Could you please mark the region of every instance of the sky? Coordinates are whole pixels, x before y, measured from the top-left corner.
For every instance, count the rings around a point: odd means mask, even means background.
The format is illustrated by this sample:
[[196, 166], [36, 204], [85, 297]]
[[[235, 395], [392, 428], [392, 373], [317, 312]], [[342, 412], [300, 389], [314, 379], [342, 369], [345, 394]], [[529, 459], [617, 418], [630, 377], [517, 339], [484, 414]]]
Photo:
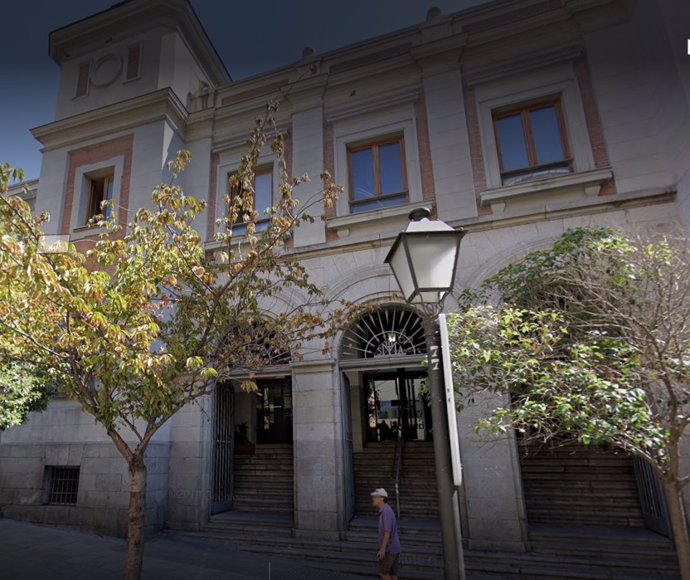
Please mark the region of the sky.
[[[427, 9], [435, 5], [447, 14], [478, 4], [484, 0], [190, 0], [213, 43], [235, 81], [299, 60], [303, 47], [310, 46], [320, 53], [425, 21]], [[48, 36], [50, 31], [108, 8], [115, 0], [33, 0], [7, 2], [3, 7], [3, 17], [0, 26], [0, 161], [24, 168], [27, 179], [40, 176], [40, 145], [30, 134], [31, 128], [50, 122], [53, 118], [57, 93], [58, 67], [48, 56]]]

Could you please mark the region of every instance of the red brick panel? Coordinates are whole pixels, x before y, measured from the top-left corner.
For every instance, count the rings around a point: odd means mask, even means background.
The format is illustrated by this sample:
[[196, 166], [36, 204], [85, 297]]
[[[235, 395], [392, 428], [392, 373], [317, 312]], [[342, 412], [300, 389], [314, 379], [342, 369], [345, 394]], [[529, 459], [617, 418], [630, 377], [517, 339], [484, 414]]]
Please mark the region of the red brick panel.
[[574, 63], [575, 72], [581, 95], [587, 128], [592, 149], [595, 165], [598, 168], [606, 167], [610, 165], [609, 157], [602, 124], [599, 114], [595, 99], [592, 82], [588, 67], [584, 58], [579, 58]]
[[[128, 218], [128, 210], [133, 144], [133, 135], [128, 135], [120, 138], [99, 143], [70, 151], [69, 156], [66, 192], [63, 217], [61, 227], [61, 234], [69, 235], [71, 228], [82, 224], [71, 224], [73, 204], [75, 203], [75, 189], [78, 185], [75, 181], [78, 168], [97, 163], [116, 157], [122, 156], [124, 158], [119, 192], [112, 192], [119, 208], [118, 222], [122, 227], [126, 226]], [[123, 235], [124, 231], [119, 235]]]
[[488, 18], [483, 18], [474, 22], [468, 22], [463, 25], [463, 32], [471, 34], [477, 33], [501, 26], [510, 25], [522, 20], [537, 17], [547, 12], [560, 9], [562, 6], [562, 0], [545, 0], [545, 1], [533, 4], [530, 6], [519, 6], [517, 10], [502, 13], [496, 16]]
[[[330, 173], [333, 178], [335, 178], [335, 161], [334, 138], [334, 131], [333, 124], [329, 122], [325, 122], [323, 128], [323, 145], [324, 169]], [[336, 217], [337, 213], [336, 203], [332, 206], [334, 207], [326, 208], [325, 212], [326, 218]]]
[[435, 190], [432, 159], [425, 97], [421, 97], [415, 104], [415, 110], [419, 160], [419, 165], [420, 169], [423, 199], [428, 200], [435, 200]]
[[473, 178], [475, 189], [477, 193], [486, 189], [486, 178], [484, 161], [482, 149], [481, 134], [474, 89], [465, 86], [463, 92], [466, 120], [468, 131], [470, 154]]
[[367, 54], [349, 60], [334, 64], [330, 66], [329, 73], [334, 74], [341, 73], [362, 67], [377, 62], [403, 55], [409, 52], [411, 45], [410, 43], [405, 43], [387, 48], [380, 51]]
[[210, 181], [208, 203], [207, 239], [210, 240], [213, 238], [215, 231], [216, 209], [217, 197], [217, 176], [220, 157], [218, 153], [214, 153], [211, 157], [210, 166]]
[[[610, 160], [603, 127], [596, 102], [590, 71], [585, 58], [580, 56], [574, 63], [574, 68], [582, 100], [586, 124], [596, 168], [602, 168], [610, 166]], [[602, 185], [599, 196], [615, 194], [617, 190], [614, 179]]]
[[126, 70], [126, 80], [136, 79], [139, 75], [140, 57], [140, 45], [136, 44], [129, 47], [128, 48]]
[[288, 84], [288, 80], [280, 80], [275, 82], [250, 89], [237, 94], [224, 97], [221, 102], [221, 106], [239, 103], [249, 99], [278, 93], [284, 86]]

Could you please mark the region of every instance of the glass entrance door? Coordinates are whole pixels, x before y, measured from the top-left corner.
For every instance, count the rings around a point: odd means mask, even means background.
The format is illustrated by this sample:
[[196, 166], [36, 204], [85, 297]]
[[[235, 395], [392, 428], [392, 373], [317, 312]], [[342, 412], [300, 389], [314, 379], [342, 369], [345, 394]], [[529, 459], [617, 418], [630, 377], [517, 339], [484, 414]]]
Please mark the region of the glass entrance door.
[[407, 441], [420, 441], [431, 440], [431, 417], [427, 397], [421, 393], [422, 382], [426, 375], [423, 371], [402, 370], [365, 373], [364, 382], [367, 425], [366, 442], [374, 442], [403, 439]]
[[291, 382], [288, 380], [262, 381], [258, 384], [257, 401], [257, 444], [279, 444], [292, 443], [292, 397]]

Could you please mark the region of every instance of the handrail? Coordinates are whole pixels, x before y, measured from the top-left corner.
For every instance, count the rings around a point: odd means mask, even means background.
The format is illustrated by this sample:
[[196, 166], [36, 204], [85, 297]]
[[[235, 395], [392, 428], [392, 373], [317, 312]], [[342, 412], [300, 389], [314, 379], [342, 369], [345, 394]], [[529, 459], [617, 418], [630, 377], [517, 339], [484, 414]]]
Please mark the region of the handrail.
[[400, 519], [400, 498], [399, 487], [400, 475], [403, 453], [404, 437], [400, 436], [396, 443], [395, 456], [395, 472], [394, 485], [396, 497], [396, 517]]

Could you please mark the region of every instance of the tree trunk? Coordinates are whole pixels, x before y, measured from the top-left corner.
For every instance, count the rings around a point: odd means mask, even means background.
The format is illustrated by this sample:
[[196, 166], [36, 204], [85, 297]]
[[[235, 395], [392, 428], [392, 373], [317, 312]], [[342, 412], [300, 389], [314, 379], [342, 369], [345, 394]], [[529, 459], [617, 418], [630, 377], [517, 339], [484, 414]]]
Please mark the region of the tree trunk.
[[665, 483], [664, 486], [666, 494], [666, 499], [675, 548], [677, 555], [682, 580], [690, 580], [690, 538], [688, 530], [688, 525], [683, 504], [682, 489], [672, 483]]
[[141, 580], [144, 550], [144, 535], [147, 470], [142, 453], [133, 455], [129, 464], [129, 481], [130, 497], [128, 515], [127, 548], [126, 580]]

